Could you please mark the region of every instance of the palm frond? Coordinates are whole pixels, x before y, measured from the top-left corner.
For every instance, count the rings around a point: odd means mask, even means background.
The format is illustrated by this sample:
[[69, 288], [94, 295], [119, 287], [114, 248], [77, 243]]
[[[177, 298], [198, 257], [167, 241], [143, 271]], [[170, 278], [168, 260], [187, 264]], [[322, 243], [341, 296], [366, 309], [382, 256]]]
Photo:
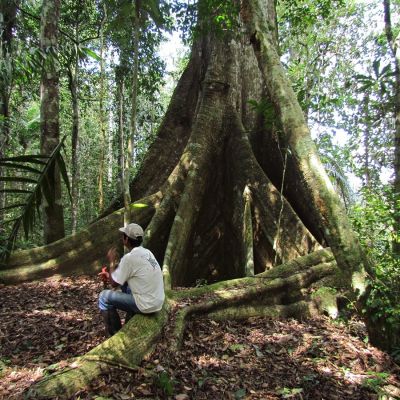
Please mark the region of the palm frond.
[[0, 189], [0, 192], [5, 193], [12, 193], [19, 194], [17, 193], [24, 194], [33, 192], [31, 190], [23, 189]]
[[17, 203], [10, 205], [0, 208], [0, 211], [3, 211], [12, 209], [25, 206], [25, 203]]
[[2, 158], [1, 161], [2, 163], [15, 161], [18, 162], [26, 162], [40, 164], [45, 165], [50, 157], [49, 156], [37, 154], [38, 155], [29, 155], [10, 157], [6, 158]]
[[331, 180], [339, 192], [340, 196], [344, 203], [346, 209], [353, 203], [354, 199], [354, 193], [351, 187], [344, 171], [340, 164], [332, 157], [325, 154], [321, 154], [321, 160], [323, 163], [326, 171]]
[[2, 161], [5, 159], [0, 159], [0, 167], [4, 167], [7, 169], [13, 169], [30, 172], [38, 174], [41, 174], [42, 171], [41, 170], [27, 165], [14, 163], [6, 161]]
[[14, 182], [31, 183], [36, 183], [36, 180], [32, 179], [33, 178], [19, 177], [4, 177], [0, 176], [0, 181], [7, 182]]
[[[0, 267], [4, 267], [14, 247], [21, 225], [23, 226], [26, 239], [36, 224], [36, 216], [40, 214], [40, 207], [42, 203], [43, 194], [50, 205], [55, 202], [54, 183], [54, 177], [53, 170], [57, 164], [64, 182], [66, 186], [71, 200], [71, 194], [69, 181], [64, 160], [60, 152], [64, 146], [65, 136], [54, 149], [50, 156], [37, 155], [14, 157], [0, 160], [0, 165], [7, 168], [7, 162], [11, 161], [13, 163], [11, 168], [15, 168], [15, 161], [20, 169], [27, 170], [31, 167], [19, 163], [31, 163], [43, 165], [42, 169], [36, 180], [29, 178], [1, 179], [0, 180], [19, 182], [25, 184], [34, 185], [31, 190], [23, 189], [4, 189], [3, 192], [29, 194], [24, 203], [19, 202], [2, 209], [8, 209], [21, 207], [21, 212], [14, 220], [14, 224], [10, 233], [0, 251]], [[33, 172], [37, 174], [35, 167]]]

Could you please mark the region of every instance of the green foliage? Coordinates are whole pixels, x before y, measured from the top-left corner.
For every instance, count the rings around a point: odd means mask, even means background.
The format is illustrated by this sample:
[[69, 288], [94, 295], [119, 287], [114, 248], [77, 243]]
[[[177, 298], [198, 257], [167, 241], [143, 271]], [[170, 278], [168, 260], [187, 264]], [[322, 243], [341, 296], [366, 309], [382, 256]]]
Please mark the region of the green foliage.
[[382, 390], [382, 386], [384, 386], [387, 382], [388, 377], [389, 378], [390, 374], [383, 372], [376, 372], [373, 371], [369, 372], [370, 377], [367, 378], [363, 381], [362, 386], [378, 394], [384, 394], [384, 391]]
[[245, 388], [240, 388], [242, 389], [238, 389], [234, 394], [235, 400], [239, 400], [245, 398], [246, 394], [246, 392], [247, 392]]
[[40, 213], [40, 208], [44, 196], [48, 205], [55, 202], [54, 183], [54, 168], [57, 166], [68, 189], [70, 192], [68, 177], [66, 167], [61, 154], [65, 138], [55, 147], [50, 156], [36, 155], [30, 155], [11, 157], [0, 159], [0, 166], [3, 172], [14, 171], [19, 171], [20, 176], [11, 173], [7, 176], [0, 176], [0, 181], [4, 182], [8, 185], [0, 189], [0, 192], [14, 194], [18, 200], [0, 209], [1, 212], [8, 212], [17, 208], [17, 214], [12, 216], [7, 222], [14, 222], [11, 231], [4, 243], [1, 243], [0, 254], [0, 263], [6, 262], [15, 244], [19, 230], [22, 224], [26, 238], [33, 229], [36, 222], [36, 218]]
[[285, 387], [277, 390], [277, 394], [281, 395], [284, 399], [294, 398], [301, 394], [303, 391], [303, 389], [301, 388], [289, 388]]
[[289, 22], [289, 23], [300, 31], [308, 27], [313, 25], [318, 21], [322, 19], [328, 19], [331, 15], [335, 13], [337, 9], [341, 7], [345, 4], [345, 0], [281, 0], [279, 3], [279, 8], [280, 12], [279, 15], [281, 20]]
[[182, 41], [186, 44], [190, 44], [194, 37], [205, 32], [213, 32], [218, 35], [234, 32], [235, 27], [237, 27], [237, 18], [239, 10], [239, 2], [232, 0], [205, 0], [201, 2], [174, 0], [172, 6], [172, 10], [175, 16], [177, 24], [180, 29]]
[[174, 392], [174, 386], [175, 388], [176, 381], [168, 375], [167, 371], [164, 370], [159, 373], [155, 378], [155, 385], [161, 389], [166, 396], [172, 396]]
[[393, 194], [390, 187], [386, 187], [381, 190], [363, 190], [363, 201], [353, 206], [351, 213], [351, 218], [354, 226], [364, 247], [374, 266], [375, 276], [371, 278], [371, 291], [367, 301], [368, 310], [367, 311], [373, 319], [384, 319], [387, 327], [390, 329], [400, 329], [400, 258], [393, 253], [391, 248], [396, 232], [393, 231], [393, 226], [395, 213], [400, 211], [394, 209]]

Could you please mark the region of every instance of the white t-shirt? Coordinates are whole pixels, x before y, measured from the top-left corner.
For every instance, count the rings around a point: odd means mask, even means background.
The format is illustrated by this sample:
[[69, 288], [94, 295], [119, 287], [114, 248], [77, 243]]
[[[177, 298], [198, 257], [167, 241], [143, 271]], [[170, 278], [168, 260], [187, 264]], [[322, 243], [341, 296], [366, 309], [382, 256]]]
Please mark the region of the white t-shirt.
[[126, 281], [132, 292], [136, 305], [142, 313], [152, 313], [161, 310], [165, 298], [162, 272], [158, 263], [151, 251], [140, 246], [133, 248], [131, 252], [124, 255], [115, 271], [111, 274], [114, 281], [122, 286]]

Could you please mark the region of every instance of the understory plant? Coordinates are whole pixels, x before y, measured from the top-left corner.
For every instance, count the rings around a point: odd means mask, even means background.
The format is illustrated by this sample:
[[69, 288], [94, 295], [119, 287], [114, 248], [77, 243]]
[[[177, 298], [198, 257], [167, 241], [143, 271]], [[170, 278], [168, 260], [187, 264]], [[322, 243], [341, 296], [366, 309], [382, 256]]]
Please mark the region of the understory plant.
[[[400, 256], [393, 251], [393, 243], [397, 238], [398, 233], [393, 229], [396, 210], [393, 199], [393, 193], [390, 186], [386, 186], [380, 189], [362, 189], [362, 201], [353, 206], [351, 213], [352, 220], [361, 242], [371, 261], [374, 268], [374, 276], [370, 277], [371, 292], [368, 298], [365, 311], [374, 322], [382, 321], [390, 337], [396, 337], [395, 332], [400, 331]], [[391, 350], [394, 351], [399, 347], [400, 343], [396, 343], [391, 343]]]

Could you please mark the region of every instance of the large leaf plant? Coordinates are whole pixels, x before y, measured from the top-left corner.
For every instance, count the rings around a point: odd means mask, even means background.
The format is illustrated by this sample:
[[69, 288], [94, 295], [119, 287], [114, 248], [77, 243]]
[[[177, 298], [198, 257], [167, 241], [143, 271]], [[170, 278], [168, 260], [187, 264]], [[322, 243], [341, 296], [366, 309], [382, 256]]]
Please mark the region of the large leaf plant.
[[[70, 187], [68, 176], [64, 160], [61, 153], [64, 146], [64, 137], [49, 156], [43, 155], [27, 155], [5, 158], [0, 159], [0, 167], [3, 174], [0, 178], [0, 180], [6, 183], [5, 187], [0, 189], [1, 192], [7, 193], [15, 195], [19, 200], [13, 202], [4, 207], [0, 208], [0, 212], [4, 213], [13, 209], [17, 211], [11, 219], [5, 220], [5, 224], [10, 223], [14, 223], [8, 236], [0, 244], [0, 268], [4, 268], [14, 247], [21, 226], [23, 227], [26, 240], [32, 231], [40, 214], [41, 205], [44, 197], [49, 205], [53, 204], [55, 200], [54, 185], [54, 169], [57, 165], [68, 191], [70, 199], [71, 198]], [[21, 176], [13, 176], [6, 171], [19, 171]]]

